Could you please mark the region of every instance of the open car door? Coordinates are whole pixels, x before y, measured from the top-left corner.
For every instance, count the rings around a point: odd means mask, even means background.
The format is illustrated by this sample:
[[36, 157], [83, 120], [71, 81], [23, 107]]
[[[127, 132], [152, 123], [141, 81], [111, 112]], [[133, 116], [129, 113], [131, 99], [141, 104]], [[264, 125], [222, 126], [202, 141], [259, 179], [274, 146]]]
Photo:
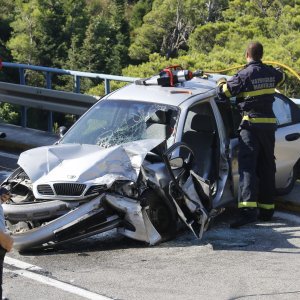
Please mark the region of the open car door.
[[[205, 227], [209, 220], [208, 213], [203, 203], [205, 201], [210, 201], [211, 196], [210, 193], [211, 190], [209, 181], [203, 179], [192, 170], [194, 155], [193, 151], [186, 143], [178, 142], [171, 146], [163, 155], [163, 159], [171, 178], [169, 186], [169, 194], [175, 205], [178, 214], [181, 219], [194, 234], [197, 238], [201, 238]], [[176, 155], [181, 152], [181, 148], [188, 152], [188, 156], [185, 161], [184, 158]]]

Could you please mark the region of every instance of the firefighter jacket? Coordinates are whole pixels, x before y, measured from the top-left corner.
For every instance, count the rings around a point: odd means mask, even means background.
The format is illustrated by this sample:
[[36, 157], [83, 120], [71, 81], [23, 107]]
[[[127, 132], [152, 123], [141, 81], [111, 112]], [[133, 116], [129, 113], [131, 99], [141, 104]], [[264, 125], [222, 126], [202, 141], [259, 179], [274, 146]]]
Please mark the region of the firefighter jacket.
[[218, 83], [217, 92], [220, 99], [236, 97], [236, 102], [242, 114], [242, 121], [240, 127], [246, 129], [276, 129], [277, 123], [272, 107], [274, 100], [275, 88], [283, 84], [285, 80], [285, 74], [280, 70], [264, 64], [260, 61], [252, 61], [235, 75], [228, 80], [220, 80]]

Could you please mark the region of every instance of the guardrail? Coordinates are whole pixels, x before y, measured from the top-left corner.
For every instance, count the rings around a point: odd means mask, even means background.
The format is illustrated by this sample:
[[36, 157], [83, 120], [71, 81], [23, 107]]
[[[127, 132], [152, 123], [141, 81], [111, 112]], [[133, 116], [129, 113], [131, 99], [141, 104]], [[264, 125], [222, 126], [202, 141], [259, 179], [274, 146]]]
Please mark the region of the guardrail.
[[6, 102], [18, 105], [22, 104], [34, 108], [51, 111], [80, 115], [82, 114], [97, 101], [101, 98], [99, 97], [82, 94], [60, 91], [52, 90], [43, 88], [39, 88], [30, 86], [22, 86], [21, 89], [19, 84], [13, 84], [4, 82], [0, 82], [0, 102]]
[[[105, 94], [110, 93], [110, 81], [134, 82], [138, 78], [112, 75], [97, 73], [83, 72], [63, 69], [43, 67], [16, 63], [3, 62], [2, 65], [5, 68], [14, 68], [19, 70], [19, 81], [21, 85], [25, 85], [22, 88], [18, 85], [1, 85], [0, 98], [1, 101], [21, 105], [21, 127], [27, 127], [27, 108], [30, 107], [38, 108], [48, 110], [48, 131], [52, 131], [53, 125], [53, 119], [52, 112], [55, 111], [69, 113], [74, 113], [71, 111], [81, 111], [85, 106], [84, 102], [87, 101], [86, 105], [91, 105], [91, 96], [80, 94], [82, 97], [73, 96], [80, 93], [80, 81], [82, 77], [103, 79], [105, 87]], [[74, 80], [74, 92], [61, 92], [52, 90], [52, 74], [66, 75], [73, 76]], [[25, 87], [26, 83], [25, 70], [31, 70], [45, 73], [45, 88], [39, 88], [31, 87], [28, 89]], [[47, 89], [51, 89], [53, 93], [46, 93]], [[66, 106], [71, 109], [69, 111], [65, 111]], [[54, 101], [50, 104], [52, 96]], [[10, 98], [9, 93], [14, 93]]]

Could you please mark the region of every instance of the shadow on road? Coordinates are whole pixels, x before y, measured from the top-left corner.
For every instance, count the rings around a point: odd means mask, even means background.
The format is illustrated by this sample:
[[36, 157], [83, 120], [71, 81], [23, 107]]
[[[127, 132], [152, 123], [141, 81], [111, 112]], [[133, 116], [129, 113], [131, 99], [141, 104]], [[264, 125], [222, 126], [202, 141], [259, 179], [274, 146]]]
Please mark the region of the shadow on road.
[[243, 227], [239, 229], [230, 229], [229, 225], [236, 216], [236, 210], [232, 209], [226, 211], [214, 220], [210, 227], [204, 234], [201, 240], [196, 239], [193, 234], [186, 230], [179, 233], [176, 239], [167, 241], [155, 246], [149, 246], [145, 243], [126, 238], [114, 231], [92, 237], [54, 249], [38, 250], [21, 253], [27, 255], [48, 255], [76, 253], [80, 256], [88, 256], [89, 252], [102, 251], [111, 251], [123, 249], [154, 248], [165, 248], [201, 246], [210, 245], [214, 251], [219, 251], [223, 250], [232, 251], [256, 251], [300, 254], [300, 222], [296, 223], [281, 217], [276, 213], [272, 222], [257, 222]]

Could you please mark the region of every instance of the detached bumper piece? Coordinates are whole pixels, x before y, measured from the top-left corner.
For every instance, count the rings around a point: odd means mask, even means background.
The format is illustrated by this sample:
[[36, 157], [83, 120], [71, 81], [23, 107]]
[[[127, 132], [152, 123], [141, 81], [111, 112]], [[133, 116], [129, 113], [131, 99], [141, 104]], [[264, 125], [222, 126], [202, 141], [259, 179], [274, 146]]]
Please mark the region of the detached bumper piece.
[[90, 236], [118, 227], [121, 223], [121, 221], [117, 215], [106, 217], [104, 209], [102, 206], [102, 202], [105, 194], [102, 195], [70, 211], [64, 215], [38, 228], [36, 228], [20, 234], [13, 235], [14, 241], [14, 246], [17, 250], [22, 251], [37, 248], [41, 248], [45, 247], [47, 248], [56, 246], [60, 244], [81, 239]]

